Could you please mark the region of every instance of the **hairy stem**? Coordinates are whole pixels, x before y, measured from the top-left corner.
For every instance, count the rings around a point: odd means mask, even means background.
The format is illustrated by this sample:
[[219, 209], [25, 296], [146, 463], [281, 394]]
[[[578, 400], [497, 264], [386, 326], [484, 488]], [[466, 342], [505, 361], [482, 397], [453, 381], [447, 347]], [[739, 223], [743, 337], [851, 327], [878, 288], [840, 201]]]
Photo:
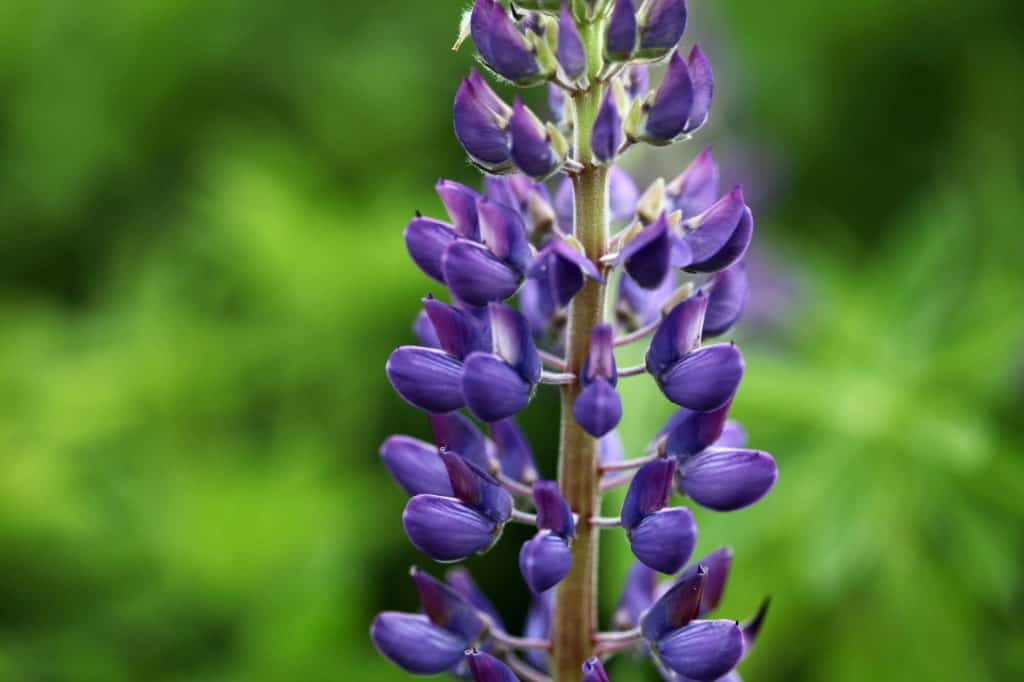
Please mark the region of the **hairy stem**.
[[[559, 460], [559, 480], [562, 493], [578, 517], [577, 536], [573, 544], [573, 564], [570, 572], [557, 589], [551, 637], [553, 648], [552, 672], [555, 682], [577, 682], [582, 678], [582, 663], [593, 654], [592, 633], [596, 631], [597, 534], [589, 519], [599, 513], [598, 442], [577, 425], [572, 409], [580, 390], [577, 382], [561, 387], [562, 403]], [[575, 203], [574, 234], [584, 247], [587, 257], [597, 264], [605, 252], [608, 237], [607, 218], [607, 169], [592, 162], [590, 135], [605, 87], [594, 78], [590, 89], [573, 95], [576, 105], [575, 140], [576, 159], [584, 165], [583, 171], [573, 176]], [[566, 340], [566, 371], [579, 375], [588, 352], [590, 332], [595, 324], [603, 321], [605, 286], [588, 278], [571, 303]], [[591, 71], [600, 68], [602, 21], [581, 27]]]

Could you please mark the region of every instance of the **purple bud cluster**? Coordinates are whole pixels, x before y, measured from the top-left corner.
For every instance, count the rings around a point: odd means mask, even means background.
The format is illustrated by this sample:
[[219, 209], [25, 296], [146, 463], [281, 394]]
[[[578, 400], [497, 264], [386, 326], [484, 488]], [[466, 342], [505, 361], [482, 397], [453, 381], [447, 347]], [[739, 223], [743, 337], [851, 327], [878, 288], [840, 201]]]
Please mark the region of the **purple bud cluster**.
[[[591, 658], [577, 657], [574, 680], [608, 682], [603, 661], [620, 651], [645, 650], [667, 680], [738, 680], [734, 669], [755, 642], [767, 605], [747, 624], [710, 617], [721, 601], [733, 554], [725, 547], [692, 562], [699, 532], [691, 509], [672, 502], [676, 495], [706, 509], [724, 512], [745, 508], [766, 496], [777, 480], [776, 461], [765, 452], [747, 448], [745, 431], [727, 416], [744, 374], [744, 357], [732, 342], [705, 344], [705, 339], [726, 334], [740, 318], [748, 294], [744, 257], [753, 235], [753, 216], [739, 186], [720, 194], [718, 165], [707, 148], [672, 181], [657, 179], [643, 191], [615, 162], [633, 144], [665, 145], [689, 137], [707, 121], [714, 91], [710, 62], [698, 46], [684, 57], [678, 49], [688, 18], [685, 0], [476, 0], [462, 24], [487, 72], [516, 86], [548, 85], [548, 122], [519, 99], [506, 103], [474, 69], [456, 90], [453, 112], [455, 135], [471, 163], [486, 174], [481, 191], [444, 179], [435, 186], [448, 220], [417, 215], [405, 226], [405, 244], [415, 266], [448, 292], [448, 303], [427, 294], [412, 328], [419, 343], [394, 349], [385, 371], [398, 396], [427, 415], [433, 442], [395, 434], [381, 445], [380, 457], [393, 479], [409, 496], [401, 521], [410, 543], [435, 562], [453, 562], [486, 552], [498, 542], [507, 523], [531, 524], [536, 532], [519, 549], [519, 570], [532, 598], [521, 636], [509, 634], [497, 610], [462, 568], [449, 571], [445, 583], [413, 568], [421, 609], [416, 613], [384, 612], [374, 620], [370, 635], [381, 654], [412, 674], [447, 672], [479, 682], [546, 681], [558, 652], [553, 633], [561, 620], [555, 593], [573, 570], [579, 534], [610, 527], [625, 533], [636, 561], [627, 578], [609, 630], [593, 632]], [[598, 454], [592, 475], [602, 491], [629, 486], [618, 517], [599, 517], [572, 507], [557, 481], [542, 479], [531, 448], [516, 420], [543, 383], [563, 386], [563, 428], [578, 428]], [[616, 429], [624, 413], [618, 382], [646, 374], [677, 409], [640, 457], [627, 458]], [[583, 290], [612, 294], [611, 316], [579, 328], [567, 323]], [[579, 205], [597, 199], [604, 205], [599, 248], [579, 220]], [[643, 365], [619, 368], [615, 348], [649, 339]], [[603, 180], [597, 194], [581, 195], [588, 172]], [[664, 63], [662, 79], [652, 90], [649, 67]], [[591, 112], [584, 116], [579, 107], [593, 94]]]

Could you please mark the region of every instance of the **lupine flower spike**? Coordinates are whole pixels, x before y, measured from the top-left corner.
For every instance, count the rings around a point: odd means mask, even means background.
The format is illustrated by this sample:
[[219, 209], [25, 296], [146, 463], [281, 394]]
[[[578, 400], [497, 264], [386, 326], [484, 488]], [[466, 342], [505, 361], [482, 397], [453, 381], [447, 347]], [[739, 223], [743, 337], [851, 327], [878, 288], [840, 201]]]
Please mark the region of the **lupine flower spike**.
[[[709, 147], [692, 155], [692, 163], [668, 181], [658, 178], [643, 191], [616, 162], [636, 144], [668, 145], [696, 135], [710, 116], [714, 87], [710, 59], [698, 45], [685, 55], [679, 47], [688, 19], [685, 0], [475, 0], [464, 16], [456, 49], [471, 37], [483, 72], [508, 87], [546, 87], [547, 120], [529, 107], [530, 97], [500, 96], [475, 68], [455, 89], [452, 126], [469, 164], [485, 175], [480, 186], [441, 179], [434, 187], [447, 215], [441, 219], [416, 212], [403, 233], [408, 255], [436, 290], [425, 297], [411, 328], [416, 342], [392, 350], [385, 367], [388, 379], [402, 401], [426, 414], [422, 433], [391, 435], [380, 445], [380, 461], [408, 499], [400, 521], [412, 545], [434, 562], [449, 563], [489, 552], [512, 522], [534, 527], [517, 552], [522, 584], [505, 587], [530, 602], [521, 635], [510, 634], [500, 613], [463, 568], [449, 570], [445, 583], [413, 568], [419, 613], [386, 611], [372, 621], [370, 638], [384, 657], [411, 674], [449, 673], [476, 682], [610, 682], [603, 662], [622, 651], [646, 655], [668, 682], [739, 682], [735, 668], [751, 650], [764, 624], [768, 601], [746, 622], [717, 617], [734, 554], [725, 546], [691, 561], [699, 532], [693, 514], [672, 497], [718, 513], [751, 506], [771, 492], [779, 473], [773, 456], [747, 446], [746, 431], [728, 416], [746, 367], [729, 335], [742, 316], [749, 288], [744, 257], [753, 237], [753, 214], [740, 187], [719, 188], [719, 168]], [[678, 408], [641, 454], [616, 431], [624, 411], [619, 382], [647, 380]], [[634, 558], [611, 620], [603, 631], [596, 614], [597, 592], [597, 532], [624, 532]], [[561, 451], [531, 441], [516, 420], [541, 391], [561, 393]], [[647, 343], [643, 365], [618, 367], [616, 347]], [[628, 485], [618, 517], [600, 516], [602, 493]], [[619, 282], [613, 306], [605, 300], [609, 282]], [[661, 80], [652, 83], [655, 62], [663, 65]], [[540, 475], [558, 470], [558, 482]]]

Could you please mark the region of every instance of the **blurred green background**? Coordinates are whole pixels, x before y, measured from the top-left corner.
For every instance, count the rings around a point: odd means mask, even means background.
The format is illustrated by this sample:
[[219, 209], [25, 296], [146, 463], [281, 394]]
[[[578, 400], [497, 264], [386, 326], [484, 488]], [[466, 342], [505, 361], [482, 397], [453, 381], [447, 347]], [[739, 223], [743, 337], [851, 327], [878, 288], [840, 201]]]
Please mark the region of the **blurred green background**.
[[[409, 324], [429, 284], [405, 257], [400, 232], [415, 208], [441, 215], [431, 187], [439, 175], [476, 183], [450, 131], [450, 101], [471, 54], [450, 52], [463, 2], [452, 0], [136, 0], [7, 0], [0, 4], [0, 681], [406, 680], [372, 650], [366, 628], [376, 610], [415, 608], [407, 565], [435, 566], [408, 546], [399, 523], [403, 497], [378, 464], [377, 445], [391, 432], [427, 435], [426, 421], [392, 394], [382, 370], [389, 349], [410, 339]], [[1014, 0], [864, 0], [860, 2], [693, 0], [687, 42], [699, 37], [715, 65], [719, 89], [713, 124], [697, 143], [628, 160], [641, 181], [680, 170], [705, 141], [714, 141], [728, 177], [746, 181], [756, 196], [762, 313], [738, 334], [749, 368], [733, 413], [780, 463], [780, 485], [760, 506], [731, 515], [700, 513], [701, 550], [730, 542], [738, 556], [722, 613], [744, 619], [766, 593], [775, 597], [766, 632], [742, 671], [748, 680], [1024, 680], [1024, 418], [1024, 208], [1021, 20]], [[514, 625], [522, 621], [525, 593], [513, 560], [522, 531], [515, 528], [493, 554], [468, 563]], [[640, 449], [671, 409], [648, 381], [624, 381], [626, 443]], [[545, 391], [523, 420], [546, 473], [553, 474], [554, 396]], [[608, 533], [603, 612], [612, 608], [629, 553]], [[616, 682], [653, 679], [646, 667], [623, 659], [610, 670]]]

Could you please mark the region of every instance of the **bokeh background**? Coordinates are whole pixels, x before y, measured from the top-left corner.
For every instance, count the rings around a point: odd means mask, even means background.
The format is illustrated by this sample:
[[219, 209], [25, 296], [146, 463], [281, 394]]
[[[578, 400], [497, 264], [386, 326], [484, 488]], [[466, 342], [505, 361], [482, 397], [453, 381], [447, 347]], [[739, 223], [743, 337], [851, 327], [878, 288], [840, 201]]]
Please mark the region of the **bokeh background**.
[[[462, 0], [90, 0], [6, 0], [0, 4], [0, 680], [37, 682], [376, 681], [407, 679], [373, 652], [366, 629], [376, 610], [415, 607], [406, 567], [431, 564], [408, 546], [398, 522], [403, 497], [379, 465], [377, 447], [393, 431], [426, 436], [426, 421], [392, 394], [382, 370], [389, 349], [410, 339], [410, 321], [430, 283], [406, 260], [400, 231], [415, 209], [441, 214], [431, 186], [439, 175], [477, 183], [450, 132], [450, 102], [471, 51], [451, 52]], [[761, 505], [732, 515], [700, 513], [701, 550], [729, 542], [738, 554], [723, 613], [744, 619], [767, 593], [774, 597], [766, 633], [742, 670], [749, 681], [1024, 680], [1024, 315], [1023, 30], [1016, 0], [864, 0], [856, 2], [692, 0], [688, 43], [698, 36], [715, 64], [719, 89], [713, 123], [697, 143], [629, 158], [627, 165], [641, 182], [680, 170], [706, 141], [714, 143], [726, 176], [747, 182], [758, 223], [752, 316], [735, 335], [746, 351], [749, 371], [734, 408], [757, 446], [775, 453], [782, 469], [778, 487]], [[513, 624], [522, 621], [526, 594], [514, 564], [519, 529], [497, 551], [468, 563]], [[638, 450], [671, 410], [648, 381], [626, 381], [623, 437]], [[545, 472], [553, 474], [554, 396], [545, 392], [523, 419]], [[604, 544], [603, 613], [612, 608], [629, 553], [610, 536]], [[647, 668], [625, 659], [610, 671], [617, 682], [653, 679]]]

